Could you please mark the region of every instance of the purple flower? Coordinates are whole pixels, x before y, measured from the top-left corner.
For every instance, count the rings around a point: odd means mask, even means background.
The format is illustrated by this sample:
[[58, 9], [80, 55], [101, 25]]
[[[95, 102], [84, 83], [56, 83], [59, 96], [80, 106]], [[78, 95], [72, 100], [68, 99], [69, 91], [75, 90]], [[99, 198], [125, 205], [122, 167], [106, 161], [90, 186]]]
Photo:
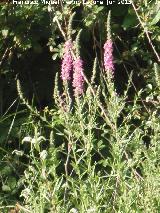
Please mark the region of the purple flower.
[[83, 62], [79, 56], [74, 62], [73, 65], [74, 70], [73, 77], [73, 84], [75, 95], [79, 95], [83, 93], [84, 88], [84, 84], [83, 69]]
[[65, 42], [64, 47], [64, 53], [62, 62], [61, 73], [61, 77], [63, 81], [66, 81], [71, 79], [71, 73], [73, 65], [73, 61], [71, 53], [71, 50], [73, 45], [71, 40], [69, 40]]
[[106, 72], [107, 70], [112, 72], [114, 71], [113, 56], [113, 43], [111, 39], [109, 39], [109, 41], [108, 39], [104, 45], [104, 65]]

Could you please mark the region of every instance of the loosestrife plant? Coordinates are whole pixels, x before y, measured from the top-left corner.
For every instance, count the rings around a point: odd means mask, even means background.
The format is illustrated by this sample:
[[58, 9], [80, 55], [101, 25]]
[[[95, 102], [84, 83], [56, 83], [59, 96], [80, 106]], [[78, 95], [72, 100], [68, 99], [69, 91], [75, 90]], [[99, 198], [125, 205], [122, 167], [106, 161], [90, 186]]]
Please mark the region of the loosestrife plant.
[[[47, 125], [50, 127], [50, 133], [44, 137], [49, 146], [48, 148], [42, 140], [37, 149], [32, 148], [30, 165], [25, 172], [25, 178], [22, 180], [24, 188], [22, 195], [25, 199], [25, 206], [26, 212], [41, 213], [47, 212], [64, 213], [90, 213], [131, 212], [135, 213], [140, 212], [159, 212], [160, 206], [160, 188], [159, 184], [160, 172], [157, 159], [159, 159], [160, 151], [159, 147], [160, 125], [157, 109], [147, 120], [139, 125], [134, 124], [138, 111], [140, 114], [140, 106], [138, 101], [141, 97], [141, 91], [136, 94], [133, 104], [126, 107], [126, 101], [129, 85], [123, 96], [116, 95], [112, 76], [115, 71], [113, 60], [113, 43], [111, 37], [110, 26], [110, 14], [109, 12], [107, 24], [107, 40], [104, 46], [104, 61], [105, 73], [102, 74], [105, 83], [109, 75], [105, 74], [110, 73], [112, 77], [107, 81], [108, 94], [102, 84], [97, 86], [95, 81], [96, 75], [101, 74], [96, 72], [97, 64], [98, 59], [95, 59], [91, 81], [85, 79], [83, 64], [77, 45], [80, 36], [78, 35], [75, 43], [76, 49], [68, 36], [65, 46], [66, 50], [62, 62], [63, 69], [61, 75], [63, 81], [71, 81], [73, 78], [72, 84], [75, 96], [84, 95], [74, 101], [74, 110], [64, 110], [60, 95], [57, 74], [54, 94], [55, 104], [55, 108], [44, 112], [44, 118], [42, 122], [48, 121]], [[151, 145], [150, 149], [146, 149], [143, 140], [147, 130], [153, 128], [155, 133], [150, 136]], [[33, 128], [37, 130], [41, 127], [40, 122], [30, 122]], [[36, 130], [32, 138], [38, 141], [39, 137]], [[84, 94], [84, 80], [88, 86]], [[159, 81], [158, 71], [155, 78]], [[21, 99], [27, 103], [21, 94]], [[103, 72], [103, 68], [99, 69]], [[158, 68], [156, 65], [156, 72]]]

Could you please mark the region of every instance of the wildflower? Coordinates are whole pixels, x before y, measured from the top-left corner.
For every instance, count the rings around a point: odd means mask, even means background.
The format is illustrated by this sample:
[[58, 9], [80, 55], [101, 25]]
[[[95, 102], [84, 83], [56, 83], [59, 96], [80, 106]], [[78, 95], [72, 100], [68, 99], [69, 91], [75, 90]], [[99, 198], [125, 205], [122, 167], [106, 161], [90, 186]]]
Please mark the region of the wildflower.
[[79, 95], [83, 93], [84, 85], [83, 69], [83, 62], [79, 56], [74, 62], [73, 65], [74, 70], [73, 77], [73, 84], [75, 95]]
[[62, 63], [61, 72], [61, 76], [63, 81], [66, 81], [71, 79], [71, 74], [73, 63], [71, 52], [72, 45], [72, 41], [70, 40], [69, 40], [65, 42], [64, 49], [64, 53]]
[[114, 71], [113, 56], [113, 43], [111, 39], [108, 39], [104, 45], [104, 65], [106, 72], [107, 70], [112, 72]]

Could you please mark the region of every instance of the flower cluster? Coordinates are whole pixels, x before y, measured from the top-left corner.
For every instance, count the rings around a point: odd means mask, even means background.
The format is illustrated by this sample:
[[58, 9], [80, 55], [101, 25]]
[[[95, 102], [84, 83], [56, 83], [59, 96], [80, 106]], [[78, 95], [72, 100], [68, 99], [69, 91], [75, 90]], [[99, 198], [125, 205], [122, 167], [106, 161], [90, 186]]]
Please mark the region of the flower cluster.
[[83, 63], [80, 57], [76, 58], [74, 62], [72, 56], [71, 51], [73, 47], [72, 41], [70, 40], [69, 40], [65, 42], [64, 49], [64, 53], [62, 63], [61, 71], [61, 75], [63, 82], [71, 80], [72, 72], [72, 68], [73, 70], [73, 80], [72, 84], [74, 88], [74, 91], [75, 95], [79, 95], [83, 93], [84, 78], [83, 77]]
[[73, 61], [71, 53], [71, 50], [73, 45], [71, 40], [69, 40], [65, 42], [64, 49], [64, 53], [62, 63], [61, 72], [61, 76], [63, 81], [66, 81], [71, 79], [71, 73], [73, 65]]
[[[74, 14], [73, 14], [69, 22], [68, 31], [68, 35], [67, 33], [68, 39], [64, 45], [64, 52], [61, 69], [61, 77], [63, 81], [64, 84], [69, 81], [73, 78], [72, 87], [73, 85], [75, 96], [83, 94], [84, 90], [84, 81], [83, 66], [83, 62], [81, 58], [80, 57], [80, 48], [79, 44], [81, 32], [82, 30], [79, 31], [76, 38], [74, 50], [75, 50], [75, 60], [72, 56], [73, 54], [72, 49], [73, 51], [73, 45], [71, 37], [72, 25], [73, 18]], [[109, 10], [107, 21], [107, 40], [104, 45], [104, 67], [107, 72], [107, 74], [111, 74], [111, 78], [113, 77], [114, 71], [115, 69], [113, 61], [113, 43], [111, 37], [111, 30], [110, 23], [111, 13]], [[91, 78], [91, 82], [94, 81], [94, 76], [92, 80]]]
[[106, 71], [110, 71], [112, 72], [114, 71], [113, 56], [113, 43], [111, 39], [109, 39], [109, 41], [108, 39], [104, 45], [104, 66]]
[[73, 66], [74, 70], [73, 77], [73, 84], [75, 95], [79, 95], [83, 93], [84, 85], [83, 69], [83, 63], [80, 57], [78, 57], [74, 62]]
[[[73, 62], [71, 51], [73, 47], [72, 41], [70, 40], [69, 40], [65, 42], [64, 48], [64, 52], [62, 64], [61, 75], [63, 82], [71, 80], [72, 72], [72, 68], [73, 70], [73, 81], [72, 83], [74, 90], [75, 95], [80, 95], [83, 93], [84, 89], [84, 85], [83, 68], [83, 62], [80, 57], [77, 57]], [[104, 66], [106, 71], [110, 71], [112, 72], [114, 71], [113, 56], [113, 43], [111, 39], [108, 39], [104, 45]]]

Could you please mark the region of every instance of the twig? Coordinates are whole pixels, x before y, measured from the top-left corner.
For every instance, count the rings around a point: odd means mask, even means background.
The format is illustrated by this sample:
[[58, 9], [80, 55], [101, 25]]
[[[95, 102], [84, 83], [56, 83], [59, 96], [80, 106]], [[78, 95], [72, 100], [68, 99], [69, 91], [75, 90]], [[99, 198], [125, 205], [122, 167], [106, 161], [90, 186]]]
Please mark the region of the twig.
[[68, 150], [67, 157], [65, 165], [66, 181], [65, 189], [64, 196], [64, 202], [66, 202], [67, 189], [68, 185], [68, 179], [67, 181], [68, 175], [68, 169], [69, 159], [71, 150], [71, 146], [72, 145], [68, 144]]
[[54, 18], [57, 24], [59, 29], [63, 36], [65, 40], [67, 40], [66, 36], [62, 28], [61, 27], [60, 23], [59, 22], [59, 21], [55, 15], [55, 18]]
[[5, 52], [4, 53], [0, 62], [0, 67], [2, 65], [3, 61], [5, 58], [9, 50], [9, 48], [6, 48]]
[[[16, 209], [21, 210], [26, 213], [33, 213], [31, 211], [22, 206], [18, 203], [17, 202], [16, 206], [11, 205], [5, 206], [0, 207], [0, 209], [8, 208], [12, 208]], [[16, 212], [17, 212], [17, 211], [16, 210]]]
[[18, 203], [17, 202], [16, 207], [23, 211], [27, 213], [33, 213], [31, 211], [22, 206]]
[[8, 48], [10, 47], [6, 48], [6, 49], [1, 59], [0, 63], [0, 67], [1, 67], [4, 60], [7, 56], [10, 51], [11, 51], [13, 47]]
[[151, 45], [152, 48], [158, 60], [159, 63], [160, 61], [160, 57], [155, 48], [152, 42], [148, 32], [146, 28], [141, 20], [141, 19], [133, 2], [132, 0], [131, 3], [135, 12], [138, 19], [141, 25], [144, 30], [145, 33], [150, 45]]

